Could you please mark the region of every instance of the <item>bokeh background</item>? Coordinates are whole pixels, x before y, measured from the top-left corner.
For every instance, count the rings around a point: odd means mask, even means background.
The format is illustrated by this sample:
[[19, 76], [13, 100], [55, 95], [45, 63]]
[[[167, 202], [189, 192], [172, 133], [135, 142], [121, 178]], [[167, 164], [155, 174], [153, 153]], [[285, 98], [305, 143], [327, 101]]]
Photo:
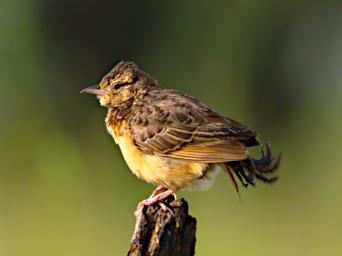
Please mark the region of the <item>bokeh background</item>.
[[235, 196], [225, 176], [221, 173], [210, 192], [178, 193], [189, 201], [191, 214], [198, 219], [196, 255], [342, 255], [342, 153], [342, 1], [251, 1], [199, 1], [33, 0], [0, 0], [0, 256], [94, 256], [125, 255], [134, 226], [134, 212], [137, 202], [148, 196], [153, 187], [135, 178], [130, 172], [104, 126], [105, 109], [101, 108], [94, 97], [78, 94], [81, 89], [97, 82], [115, 64], [122, 59], [135, 61], [138, 65], [158, 79], [163, 86], [180, 90], [195, 96], [221, 113], [247, 124], [259, 132], [264, 140], [270, 141], [275, 151], [282, 152], [283, 160], [279, 172], [280, 180], [272, 186], [262, 184], [243, 192], [240, 202]]

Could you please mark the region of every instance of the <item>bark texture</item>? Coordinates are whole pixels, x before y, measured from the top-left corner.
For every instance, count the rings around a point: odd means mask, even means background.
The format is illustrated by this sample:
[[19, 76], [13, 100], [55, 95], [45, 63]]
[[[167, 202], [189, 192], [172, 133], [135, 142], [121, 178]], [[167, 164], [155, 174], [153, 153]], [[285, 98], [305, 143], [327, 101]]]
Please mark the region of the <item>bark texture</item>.
[[191, 256], [195, 255], [195, 245], [196, 239], [195, 235], [196, 231], [196, 219], [188, 214], [188, 203], [183, 199], [178, 199], [166, 204], [173, 211], [164, 210], [158, 205], [149, 206], [144, 208], [143, 213], [138, 219], [137, 217], [136, 227], [131, 241], [130, 248], [127, 255], [132, 256]]

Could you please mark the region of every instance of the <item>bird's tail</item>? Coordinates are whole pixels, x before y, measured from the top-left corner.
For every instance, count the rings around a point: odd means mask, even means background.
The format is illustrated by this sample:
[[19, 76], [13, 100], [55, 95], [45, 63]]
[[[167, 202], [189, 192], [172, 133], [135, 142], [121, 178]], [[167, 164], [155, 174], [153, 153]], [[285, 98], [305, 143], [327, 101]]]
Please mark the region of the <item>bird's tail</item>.
[[255, 179], [260, 180], [266, 183], [270, 184], [276, 181], [279, 177], [272, 175], [278, 167], [280, 162], [280, 155], [276, 157], [272, 157], [271, 149], [268, 143], [264, 146], [262, 146], [260, 159], [255, 159], [249, 156], [247, 159], [239, 161], [234, 161], [225, 163], [226, 167], [226, 171], [236, 193], [239, 194], [239, 187], [238, 180], [246, 188], [249, 184], [255, 186]]

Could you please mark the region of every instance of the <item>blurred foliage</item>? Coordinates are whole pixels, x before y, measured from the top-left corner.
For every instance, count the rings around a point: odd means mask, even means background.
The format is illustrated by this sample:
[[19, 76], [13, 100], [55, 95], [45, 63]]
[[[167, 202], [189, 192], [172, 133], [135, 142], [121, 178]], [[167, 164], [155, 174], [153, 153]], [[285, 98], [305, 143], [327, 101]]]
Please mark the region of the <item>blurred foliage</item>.
[[340, 1], [179, 1], [133, 1], [1, 0], [0, 5], [0, 83], [1, 87], [0, 104], [0, 255], [8, 256], [71, 255], [125, 255], [134, 225], [134, 212], [137, 202], [148, 196], [153, 187], [135, 178], [127, 168], [118, 149], [104, 129], [105, 109], [100, 108], [95, 98], [79, 95], [80, 89], [97, 82], [112, 66], [122, 59], [133, 60], [167, 87], [177, 89], [197, 97], [220, 112], [249, 125], [263, 135], [263, 139], [272, 142], [274, 150], [283, 152], [283, 161], [279, 172], [281, 179], [272, 187], [261, 184], [242, 193], [241, 202], [235, 198], [224, 175], [220, 175], [211, 191], [194, 193], [180, 192], [189, 202], [191, 214], [198, 219], [197, 255], [340, 255], [342, 250], [341, 242], [342, 190], [341, 184], [342, 108], [342, 21]]

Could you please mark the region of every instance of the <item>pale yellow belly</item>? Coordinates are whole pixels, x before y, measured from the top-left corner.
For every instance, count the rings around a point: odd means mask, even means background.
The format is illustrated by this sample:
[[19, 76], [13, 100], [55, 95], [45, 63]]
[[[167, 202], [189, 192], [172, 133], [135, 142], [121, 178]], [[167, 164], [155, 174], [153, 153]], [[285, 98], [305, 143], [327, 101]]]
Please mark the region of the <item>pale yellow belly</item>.
[[175, 191], [184, 188], [203, 189], [205, 185], [206, 187], [212, 183], [213, 173], [216, 173], [218, 165], [212, 165], [205, 163], [199, 163], [173, 159], [144, 153], [142, 152], [133, 144], [131, 139], [125, 136], [123, 137], [115, 137], [115, 142], [119, 145], [125, 160], [132, 172], [138, 177], [150, 183], [157, 185], [163, 185]]

